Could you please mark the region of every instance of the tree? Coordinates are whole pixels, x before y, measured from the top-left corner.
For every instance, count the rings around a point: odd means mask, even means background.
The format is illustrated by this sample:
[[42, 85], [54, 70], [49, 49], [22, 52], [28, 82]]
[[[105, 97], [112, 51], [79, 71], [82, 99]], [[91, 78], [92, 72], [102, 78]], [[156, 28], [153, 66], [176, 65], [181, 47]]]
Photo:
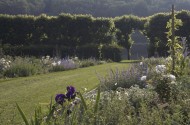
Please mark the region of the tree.
[[[166, 34], [167, 30], [166, 28], [167, 22], [169, 19], [170, 18], [168, 13], [157, 13], [159, 14], [152, 15], [152, 16], [147, 18], [147, 23], [146, 21], [144, 35], [148, 37], [149, 39], [149, 44], [151, 47], [149, 50], [149, 57], [154, 56], [155, 50], [156, 52], [156, 48], [157, 46], [157, 51], [159, 55], [160, 56], [164, 56], [168, 55], [168, 51], [167, 53], [168, 47], [166, 46], [167, 42], [166, 43], [167, 39]], [[158, 47], [157, 45], [158, 43]]]
[[133, 43], [134, 42], [131, 38], [131, 34], [133, 30], [138, 29], [142, 29], [143, 25], [144, 24], [142, 20], [140, 20], [140, 18], [133, 16], [129, 15], [131, 16], [123, 16], [119, 18], [120, 17], [116, 18], [115, 19], [115, 25], [117, 29], [117, 31], [116, 36], [118, 40], [118, 44], [122, 46], [127, 49], [128, 57], [129, 61], [130, 59], [130, 55], [131, 55], [130, 51]]

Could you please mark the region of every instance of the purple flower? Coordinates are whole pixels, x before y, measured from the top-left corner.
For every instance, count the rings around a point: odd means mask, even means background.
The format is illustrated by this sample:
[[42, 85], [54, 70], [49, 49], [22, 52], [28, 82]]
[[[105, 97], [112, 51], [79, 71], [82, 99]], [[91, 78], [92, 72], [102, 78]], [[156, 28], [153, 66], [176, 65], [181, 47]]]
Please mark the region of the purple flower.
[[75, 88], [72, 86], [67, 86], [67, 90], [66, 97], [69, 99], [74, 99], [76, 95], [75, 92]]
[[65, 100], [63, 100], [67, 97], [63, 94], [57, 94], [55, 98], [55, 100], [57, 103], [62, 105], [64, 101], [65, 103]]

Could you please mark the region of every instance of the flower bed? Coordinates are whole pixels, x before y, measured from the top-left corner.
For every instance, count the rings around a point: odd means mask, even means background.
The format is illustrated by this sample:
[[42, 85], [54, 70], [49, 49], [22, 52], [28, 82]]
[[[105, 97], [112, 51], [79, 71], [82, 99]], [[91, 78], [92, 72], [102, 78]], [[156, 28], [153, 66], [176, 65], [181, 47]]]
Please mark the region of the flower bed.
[[42, 57], [41, 59], [33, 57], [15, 57], [5, 56], [5, 58], [1, 58], [0, 61], [0, 76], [1, 78], [6, 77], [18, 77], [29, 76], [33, 75], [46, 73], [51, 72], [63, 71], [68, 70], [80, 68], [97, 65], [102, 64], [107, 62], [104, 61], [100, 61], [93, 58], [88, 59], [84, 60], [79, 60], [78, 57], [70, 58], [69, 57], [61, 59], [54, 57], [56, 58], [52, 58], [49, 56]]
[[100, 78], [100, 85], [97, 89], [87, 93], [83, 96], [77, 89], [72, 86], [68, 86], [66, 93], [60, 93], [55, 96], [55, 101], [52, 99], [49, 108], [47, 112], [43, 112], [35, 111], [39, 113], [35, 116], [38, 123], [45, 124], [68, 124], [66, 125], [75, 124], [109, 124], [113, 125], [120, 124], [130, 124], [128, 125], [138, 124], [142, 125], [149, 124], [190, 124], [190, 79], [187, 75], [179, 76], [177, 77], [169, 73], [166, 64], [165, 59], [158, 59], [156, 64], [152, 59], [149, 60], [144, 60], [139, 64], [134, 64], [131, 68], [124, 70], [120, 70], [118, 69], [110, 71], [110, 75], [106, 77]]

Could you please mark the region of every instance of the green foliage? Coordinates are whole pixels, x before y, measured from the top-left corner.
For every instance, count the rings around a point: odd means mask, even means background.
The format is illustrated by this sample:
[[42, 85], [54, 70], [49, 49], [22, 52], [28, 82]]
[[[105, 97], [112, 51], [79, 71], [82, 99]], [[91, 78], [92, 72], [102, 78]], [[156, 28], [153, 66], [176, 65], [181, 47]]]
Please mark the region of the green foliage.
[[100, 78], [100, 83], [103, 90], [115, 90], [119, 87], [125, 88], [129, 88], [134, 85], [140, 85], [141, 83], [139, 79], [139, 78], [141, 74], [140, 70], [139, 72], [140, 67], [139, 66], [134, 64], [135, 65], [133, 65], [127, 69], [121, 69], [123, 70], [115, 69], [116, 70], [111, 69], [108, 74], [108, 76], [104, 78], [105, 77], [100, 77], [99, 80]]
[[[185, 58], [187, 57], [184, 55], [184, 51], [186, 51], [185, 48], [186, 50], [186, 45], [182, 46], [182, 44], [187, 44], [185, 43], [180, 44], [179, 42], [179, 38], [181, 37], [175, 35], [173, 41], [171, 37], [172, 37], [172, 30], [174, 30], [174, 34], [179, 28], [179, 27], [183, 25], [181, 20], [180, 19], [176, 19], [176, 17], [174, 14], [173, 21], [174, 19], [173, 26], [174, 24], [174, 29], [172, 29], [172, 20], [169, 20], [168, 24], [167, 22], [167, 27], [166, 27], [169, 31], [167, 33], [168, 42], [167, 46], [170, 48], [169, 51], [170, 54], [172, 58], [172, 62], [169, 62], [172, 64], [168, 65], [168, 69], [169, 67], [170, 71], [171, 72], [178, 76], [180, 75], [184, 75], [184, 69], [187, 68], [186, 66], [186, 62], [187, 63]], [[181, 41], [184, 42], [186, 41]]]
[[31, 58], [23, 58], [17, 57], [14, 61], [13, 63], [12, 61], [10, 68], [9, 67], [6, 71], [5, 69], [4, 76], [9, 77], [18, 77], [29, 76], [41, 73], [43, 72], [43, 69], [41, 65], [40, 60], [38, 60], [34, 58], [33, 59]]
[[180, 26], [178, 30], [176, 30], [176, 36], [186, 37], [187, 43], [186, 41], [186, 45], [188, 48], [190, 44], [189, 40], [190, 42], [189, 32], [190, 32], [188, 28], [187, 27], [189, 24], [190, 26], [190, 22], [188, 20], [190, 19], [190, 15], [189, 11], [183, 11], [185, 10], [181, 11], [176, 14], [176, 18], [181, 20], [183, 24], [184, 25]]
[[19, 112], [21, 115], [26, 125], [29, 125], [29, 123], [25, 115], [19, 105], [16, 103], [16, 106], [19, 111]]
[[48, 55], [46, 54], [53, 56], [57, 54], [62, 57], [70, 56], [74, 56], [76, 55], [81, 58], [88, 58], [93, 57], [98, 58], [98, 45], [103, 44], [110, 44], [114, 40], [115, 30], [115, 26], [112, 18], [94, 18], [89, 15], [81, 15], [61, 14], [55, 17], [43, 15], [37, 16], [27, 16], [23, 15], [15, 16], [4, 15], [0, 15], [0, 37], [1, 45], [6, 55], [20, 56], [21, 55], [37, 56]]
[[164, 78], [160, 77], [157, 81], [155, 90], [158, 94], [161, 101], [163, 102], [167, 102], [177, 99], [177, 95], [179, 94], [177, 89], [176, 88], [176, 84], [178, 83], [173, 82], [175, 83], [171, 83], [171, 80], [168, 78], [162, 77]]
[[34, 118], [31, 119], [29, 123], [29, 119], [28, 121], [25, 114], [17, 103], [16, 102], [16, 106], [25, 124], [26, 125], [41, 125], [43, 123], [41, 113], [41, 109], [39, 108], [35, 109]]
[[67, 70], [63, 67], [65, 66], [60, 65], [56, 65], [55, 67], [54, 65], [51, 69], [50, 67], [50, 72], [55, 72]]
[[[55, 56], [58, 52], [61, 57], [72, 56], [76, 55], [81, 58], [89, 58], [92, 56], [96, 58], [100, 58], [98, 47], [101, 43], [104, 47], [115, 42], [120, 45], [128, 49], [128, 56], [130, 59], [130, 50], [134, 42], [131, 38], [131, 33], [136, 29], [142, 30], [145, 36], [147, 36], [149, 40], [149, 56], [154, 56], [155, 52], [158, 52], [159, 56], [167, 56], [169, 48], [170, 47], [166, 46], [167, 36], [166, 32], [168, 31], [166, 27], [170, 17], [168, 13], [159, 13], [146, 18], [142, 18], [132, 15], [113, 18], [95, 18], [89, 15], [81, 15], [61, 14], [58, 16], [50, 16], [44, 15], [37, 16], [19, 15], [15, 16], [11, 15], [0, 15], [0, 34], [0, 38], [1, 44], [4, 54], [17, 56], [22, 55], [32, 55], [36, 56], [43, 55], [47, 55]], [[183, 24], [176, 33], [176, 34], [187, 38], [187, 44], [189, 47], [189, 30], [188, 28], [190, 15], [188, 11], [180, 11], [176, 13], [176, 17], [182, 20]], [[106, 58], [102, 51], [102, 57]], [[112, 55], [112, 61], [115, 56]]]
[[77, 57], [78, 57], [82, 59], [86, 59], [91, 58], [93, 57], [98, 59], [99, 55], [98, 49], [98, 45], [96, 44], [85, 44], [87, 45], [83, 45], [79, 47], [78, 46], [76, 51]]
[[111, 59], [110, 60], [117, 62], [121, 61], [121, 52], [123, 48], [120, 46], [116, 44], [113, 43], [108, 45], [103, 46], [102, 51], [102, 55], [103, 59], [107, 60]]
[[83, 96], [80, 92], [78, 94], [80, 97], [82, 104], [83, 105], [85, 110], [87, 110], [87, 105]]
[[[159, 56], [164, 56], [168, 55], [167, 51], [168, 49], [166, 45], [168, 43], [164, 42], [167, 41], [166, 34], [165, 32], [167, 32], [166, 26], [167, 24], [168, 19], [169, 21], [169, 14], [167, 13], [160, 13], [153, 15], [149, 17], [147, 17], [147, 21], [145, 25], [145, 28], [144, 35], [148, 37], [149, 41], [149, 51], [148, 49], [149, 57], [155, 56], [154, 55], [156, 51], [158, 52]], [[157, 50], [156, 49], [157, 47]]]
[[96, 102], [94, 106], [94, 114], [96, 114], [98, 110], [100, 98], [100, 87], [99, 85], [96, 98]]
[[[145, 29], [143, 33], [144, 33], [144, 35], [148, 37], [149, 41], [149, 57], [154, 56], [155, 52], [158, 52], [159, 56], [164, 56], [164, 57], [169, 55], [168, 51], [169, 49], [168, 45], [167, 47], [167, 42], [164, 42], [168, 40], [168, 38], [166, 32], [168, 32], [167, 26], [167, 22], [168, 22], [170, 18], [170, 14], [168, 13], [158, 13], [146, 18]], [[185, 37], [187, 38], [187, 46], [189, 46], [189, 30], [187, 27], [188, 24], [189, 26], [189, 11], [183, 11], [185, 10], [176, 12], [176, 17], [181, 20], [181, 22], [184, 24], [177, 28], [179, 29], [175, 31], [176, 36]]]
[[82, 60], [79, 62], [79, 66], [80, 68], [92, 66], [98, 65], [99, 63], [98, 64], [99, 61], [95, 59], [91, 58], [90, 59], [86, 59]]

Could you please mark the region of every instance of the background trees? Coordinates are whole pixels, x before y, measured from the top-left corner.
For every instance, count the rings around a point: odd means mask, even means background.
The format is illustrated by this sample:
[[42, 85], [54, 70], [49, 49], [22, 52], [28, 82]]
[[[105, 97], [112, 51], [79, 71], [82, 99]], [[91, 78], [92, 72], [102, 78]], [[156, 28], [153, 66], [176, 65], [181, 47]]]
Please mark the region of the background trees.
[[47, 14], [48, 15], [59, 15], [60, 13], [81, 14], [90, 14], [94, 16], [95, 17], [113, 17], [120, 16], [128, 14], [131, 14], [139, 16], [147, 16], [160, 12], [169, 12], [170, 5], [171, 3], [175, 4], [176, 8], [176, 10], [180, 10], [184, 9], [189, 10], [190, 6], [190, 1], [188, 0], [1, 0], [0, 3], [0, 13], [3, 14], [24, 14], [39, 15], [43, 13]]

